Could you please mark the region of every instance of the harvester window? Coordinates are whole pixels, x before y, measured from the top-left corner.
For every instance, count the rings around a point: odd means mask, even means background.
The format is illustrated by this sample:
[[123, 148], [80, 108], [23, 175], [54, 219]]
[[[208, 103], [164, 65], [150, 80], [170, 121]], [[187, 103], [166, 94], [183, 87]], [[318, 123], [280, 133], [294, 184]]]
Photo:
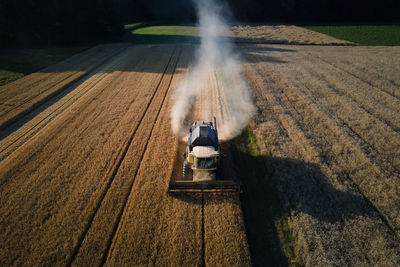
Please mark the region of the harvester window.
[[206, 169], [213, 168], [214, 166], [214, 162], [213, 158], [197, 158], [197, 168], [202, 169]]

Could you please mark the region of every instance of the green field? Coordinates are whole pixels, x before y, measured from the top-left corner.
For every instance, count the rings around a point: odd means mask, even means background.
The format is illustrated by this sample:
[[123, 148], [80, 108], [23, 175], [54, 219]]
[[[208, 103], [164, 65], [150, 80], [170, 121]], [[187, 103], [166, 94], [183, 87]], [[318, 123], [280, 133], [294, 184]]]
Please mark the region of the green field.
[[200, 38], [199, 28], [193, 24], [173, 25], [159, 25], [163, 23], [137, 23], [125, 25], [125, 29], [131, 33], [132, 41], [135, 43], [190, 43], [199, 42]]
[[297, 25], [307, 29], [326, 34], [332, 36], [336, 38], [345, 40], [350, 41], [356, 43], [360, 45], [371, 46], [400, 46], [400, 24], [384, 25], [373, 25], [367, 24], [351, 25], [342, 24], [334, 23], [336, 24], [304, 25]]
[[0, 86], [1, 86], [16, 80], [28, 74], [32, 73], [68, 58], [73, 55], [89, 48], [91, 46], [75, 46], [71, 47], [62, 47], [40, 48], [4, 49], [0, 51]]

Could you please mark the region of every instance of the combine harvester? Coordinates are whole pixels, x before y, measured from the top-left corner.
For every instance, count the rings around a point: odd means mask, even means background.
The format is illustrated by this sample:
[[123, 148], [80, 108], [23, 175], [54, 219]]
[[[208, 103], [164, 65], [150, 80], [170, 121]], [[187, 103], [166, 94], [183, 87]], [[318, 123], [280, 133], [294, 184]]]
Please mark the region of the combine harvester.
[[189, 131], [188, 145], [184, 154], [183, 172], [183, 176], [182, 180], [171, 180], [169, 184], [168, 193], [181, 192], [240, 192], [240, 185], [236, 181], [223, 179], [224, 173], [221, 157], [220, 146], [218, 139], [218, 134], [216, 124], [216, 118], [214, 117], [212, 122], [194, 122]]

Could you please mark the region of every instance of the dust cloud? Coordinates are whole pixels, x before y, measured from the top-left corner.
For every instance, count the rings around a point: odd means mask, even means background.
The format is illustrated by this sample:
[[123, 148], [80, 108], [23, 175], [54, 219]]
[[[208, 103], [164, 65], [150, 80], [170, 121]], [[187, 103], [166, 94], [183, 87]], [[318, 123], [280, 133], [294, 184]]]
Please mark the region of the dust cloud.
[[[212, 0], [197, 0], [195, 3], [199, 20], [201, 43], [196, 52], [196, 56], [194, 65], [190, 67], [190, 72], [187, 79], [180, 84], [175, 91], [173, 97], [173, 106], [171, 110], [171, 121], [173, 132], [182, 138], [188, 135], [188, 127], [184, 124], [185, 120], [189, 115], [198, 120], [211, 121], [213, 116], [217, 116], [218, 131], [220, 140], [228, 140], [238, 135], [247, 124], [255, 109], [253, 105], [247, 84], [242, 75], [241, 62], [240, 57], [234, 50], [233, 45], [229, 39], [225, 37], [228, 30], [228, 25], [222, 14], [228, 10], [227, 6]], [[200, 93], [209, 97], [208, 104], [197, 107], [197, 117], [195, 114], [196, 99]], [[213, 85], [211, 81], [215, 81]]]

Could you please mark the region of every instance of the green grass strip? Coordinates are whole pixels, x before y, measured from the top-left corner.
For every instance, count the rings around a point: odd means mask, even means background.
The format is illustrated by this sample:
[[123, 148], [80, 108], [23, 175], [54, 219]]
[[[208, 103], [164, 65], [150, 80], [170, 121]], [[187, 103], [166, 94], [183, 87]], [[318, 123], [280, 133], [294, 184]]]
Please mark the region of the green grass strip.
[[132, 24], [128, 24], [124, 26], [126, 30], [130, 33], [132, 42], [138, 44], [165, 44], [188, 43], [200, 43], [200, 34], [199, 27], [192, 24], [184, 25], [186, 24], [178, 25], [169, 25], [165, 23], [161, 22], [140, 22]]
[[244, 188], [241, 199], [253, 264], [256, 266], [303, 266], [298, 257], [294, 239], [289, 228], [288, 218], [288, 214], [284, 211], [280, 202], [279, 195], [266, 164], [270, 157], [261, 154], [257, 144], [257, 138], [248, 126], [239, 137], [232, 141], [232, 150], [237, 174], [240, 178]]
[[364, 46], [400, 46], [400, 25], [334, 25], [302, 25], [304, 28], [329, 35], [339, 39], [350, 41]]
[[163, 26], [153, 26], [138, 28], [132, 31], [133, 34], [158, 35], [166, 35], [187, 36], [199, 36], [199, 28], [195, 26], [173, 25], [167, 25]]

